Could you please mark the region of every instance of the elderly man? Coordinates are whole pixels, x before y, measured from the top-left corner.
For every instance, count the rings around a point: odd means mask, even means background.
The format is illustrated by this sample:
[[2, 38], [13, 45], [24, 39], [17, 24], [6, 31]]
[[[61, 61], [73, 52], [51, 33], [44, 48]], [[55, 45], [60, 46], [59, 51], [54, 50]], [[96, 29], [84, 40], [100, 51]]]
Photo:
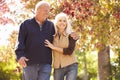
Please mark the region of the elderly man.
[[48, 39], [51, 43], [53, 40], [53, 34], [55, 33], [54, 28], [54, 26], [52, 22], [47, 19], [50, 9], [50, 4], [44, 1], [41, 1], [36, 5], [35, 10], [35, 17], [30, 19], [25, 20], [20, 26], [18, 38], [18, 44], [16, 46], [15, 52], [17, 57], [18, 63], [23, 67], [23, 71], [24, 79], [27, 80], [49, 80], [50, 78], [51, 69], [52, 57], [52, 52], [50, 48], [47, 47], [46, 48], [44, 43], [45, 39]]

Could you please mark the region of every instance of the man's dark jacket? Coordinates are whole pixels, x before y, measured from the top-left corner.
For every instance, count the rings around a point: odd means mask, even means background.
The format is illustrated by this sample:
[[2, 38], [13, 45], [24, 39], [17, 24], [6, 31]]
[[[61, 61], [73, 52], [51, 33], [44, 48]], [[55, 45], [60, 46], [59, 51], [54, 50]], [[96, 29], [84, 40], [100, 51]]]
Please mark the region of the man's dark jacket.
[[30, 19], [26, 20], [21, 24], [19, 31], [18, 38], [18, 44], [16, 46], [15, 52], [17, 56], [17, 60], [21, 59], [19, 58], [23, 56], [24, 56], [30, 60], [26, 61], [27, 65], [38, 64], [51, 64], [52, 62], [52, 50], [50, 48], [46, 47], [45, 46], [45, 42], [44, 44], [45, 39], [49, 40], [51, 43], [53, 40], [53, 36], [55, 32], [53, 23], [50, 21], [46, 19], [46, 21], [44, 21], [44, 22], [41, 29], [40, 28], [39, 24], [36, 22], [35, 18]]

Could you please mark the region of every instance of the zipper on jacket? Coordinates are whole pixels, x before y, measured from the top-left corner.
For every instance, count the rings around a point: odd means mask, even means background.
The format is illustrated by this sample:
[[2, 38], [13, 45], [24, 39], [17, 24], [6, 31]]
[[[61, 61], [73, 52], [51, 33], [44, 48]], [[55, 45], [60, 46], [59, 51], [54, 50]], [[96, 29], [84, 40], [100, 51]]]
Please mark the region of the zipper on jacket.
[[42, 27], [43, 26], [39, 25], [40, 29], [40, 31], [42, 31]]

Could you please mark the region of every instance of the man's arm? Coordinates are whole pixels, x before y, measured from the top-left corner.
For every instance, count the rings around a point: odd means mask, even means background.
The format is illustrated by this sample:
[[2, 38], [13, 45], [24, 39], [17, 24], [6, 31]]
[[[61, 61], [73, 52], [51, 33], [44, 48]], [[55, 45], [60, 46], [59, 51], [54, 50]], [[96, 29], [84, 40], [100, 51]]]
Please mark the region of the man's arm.
[[15, 54], [16, 52], [17, 60], [21, 59], [19, 58], [23, 56], [24, 56], [25, 42], [26, 32], [25, 28], [25, 24], [23, 23], [22, 23], [19, 30], [17, 43], [15, 47]]
[[72, 32], [69, 36], [69, 46], [67, 48], [63, 48], [63, 54], [67, 55], [71, 55], [73, 53], [76, 43], [76, 42], [79, 38], [79, 36], [76, 32]]
[[25, 58], [27, 57], [24, 57], [25, 41], [27, 35], [26, 32], [25, 25], [26, 24], [22, 23], [19, 30], [18, 39], [15, 49], [15, 51], [17, 58], [18, 63], [23, 67], [24, 67], [28, 66], [26, 65], [26, 61], [27, 61], [29, 60]]
[[77, 40], [74, 40], [70, 35], [69, 38], [69, 46], [67, 48], [63, 48], [63, 54], [66, 55], [71, 55], [73, 52], [75, 47], [76, 41]]
[[51, 48], [53, 50], [59, 51], [59, 52], [64, 54], [67, 55], [71, 55], [73, 53], [75, 46], [76, 41], [78, 38], [75, 36], [75, 33], [74, 36], [75, 37], [76, 37], [76, 39], [75, 41], [75, 38], [73, 39], [73, 36], [69, 35], [69, 46], [67, 48], [63, 48], [57, 47], [52, 44], [47, 40], [45, 40], [45, 44], [47, 44], [44, 46]]

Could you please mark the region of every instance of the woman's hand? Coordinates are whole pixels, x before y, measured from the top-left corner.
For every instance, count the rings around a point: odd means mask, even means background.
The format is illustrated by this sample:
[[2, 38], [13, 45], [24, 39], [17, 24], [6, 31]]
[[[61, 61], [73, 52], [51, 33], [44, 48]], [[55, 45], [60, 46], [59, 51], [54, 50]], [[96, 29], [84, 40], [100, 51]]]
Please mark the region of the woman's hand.
[[45, 40], [45, 46], [50, 48], [53, 49], [54, 49], [54, 45], [47, 40]]
[[63, 48], [57, 47], [55, 46], [47, 40], [44, 41], [46, 42], [44, 42], [46, 47], [48, 47], [52, 49], [53, 50], [57, 51], [61, 53], [63, 53]]

